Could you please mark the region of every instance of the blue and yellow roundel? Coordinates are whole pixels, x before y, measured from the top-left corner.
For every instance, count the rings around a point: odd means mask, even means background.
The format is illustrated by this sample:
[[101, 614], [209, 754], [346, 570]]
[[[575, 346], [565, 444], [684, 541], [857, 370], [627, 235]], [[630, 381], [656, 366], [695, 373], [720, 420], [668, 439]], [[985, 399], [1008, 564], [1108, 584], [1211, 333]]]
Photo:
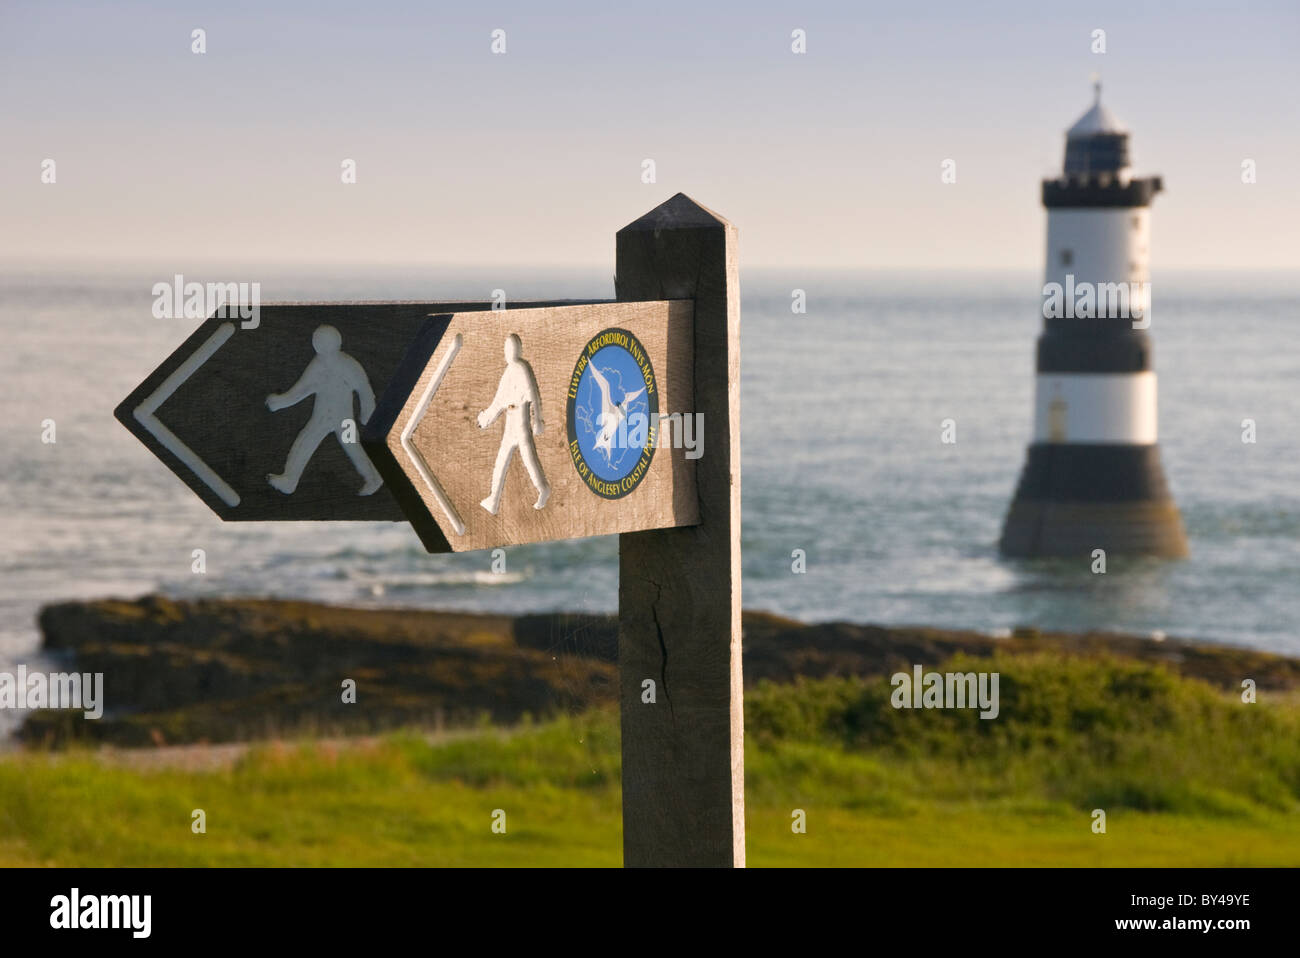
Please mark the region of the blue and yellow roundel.
[[657, 382], [647, 351], [632, 333], [620, 328], [609, 328], [592, 337], [578, 358], [568, 389], [567, 422], [569, 447], [573, 463], [589, 490], [609, 500], [626, 496], [635, 489], [648, 471], [657, 442], [659, 399]]

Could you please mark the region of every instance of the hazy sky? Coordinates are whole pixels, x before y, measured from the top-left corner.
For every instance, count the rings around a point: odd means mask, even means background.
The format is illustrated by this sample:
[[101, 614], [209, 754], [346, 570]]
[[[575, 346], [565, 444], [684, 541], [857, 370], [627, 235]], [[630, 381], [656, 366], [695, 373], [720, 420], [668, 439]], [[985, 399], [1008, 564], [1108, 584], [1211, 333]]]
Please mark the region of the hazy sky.
[[[1037, 181], [1061, 166], [1064, 129], [1090, 105], [1090, 73], [1101, 72], [1107, 105], [1132, 129], [1136, 170], [1166, 177], [1153, 214], [1153, 268], [1291, 268], [1300, 262], [1300, 3], [772, 3], [480, 3], [186, 2], [32, 3], [0, 0], [0, 259], [154, 258], [612, 266], [614, 231], [677, 191], [685, 191], [739, 225], [743, 264], [867, 268], [1020, 268], [1040, 265], [1045, 227]], [[791, 30], [807, 31], [807, 54], [791, 53]], [[940, 163], [957, 162], [957, 184], [941, 184]], [[504, 28], [508, 52], [494, 56], [490, 33]], [[1106, 53], [1090, 53], [1092, 30], [1106, 30]], [[357, 163], [357, 184], [341, 184], [341, 162]], [[1258, 183], [1242, 185], [1241, 163], [1256, 161]], [[190, 52], [194, 28], [206, 30], [206, 54]], [[40, 183], [45, 158], [57, 161], [55, 185]], [[657, 183], [640, 182], [645, 158], [656, 163]]]

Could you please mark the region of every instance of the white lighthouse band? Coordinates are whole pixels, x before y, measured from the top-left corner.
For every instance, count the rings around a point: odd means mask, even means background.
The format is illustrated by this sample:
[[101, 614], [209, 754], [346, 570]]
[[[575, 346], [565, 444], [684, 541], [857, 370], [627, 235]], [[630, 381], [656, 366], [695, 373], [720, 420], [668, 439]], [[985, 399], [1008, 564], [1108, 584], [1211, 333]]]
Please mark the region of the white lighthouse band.
[[[1108, 283], [1147, 283], [1149, 275], [1150, 208], [1131, 207], [1048, 207], [1047, 256], [1045, 283], [1059, 283], [1062, 287], [1086, 284], [1098, 285]], [[1136, 191], [1134, 198], [1141, 198], [1146, 191]], [[1067, 199], [1062, 190], [1058, 198]]]
[[1153, 444], [1157, 442], [1156, 375], [1151, 371], [1135, 373], [1041, 373], [1037, 376], [1033, 441], [1042, 443], [1131, 444]]

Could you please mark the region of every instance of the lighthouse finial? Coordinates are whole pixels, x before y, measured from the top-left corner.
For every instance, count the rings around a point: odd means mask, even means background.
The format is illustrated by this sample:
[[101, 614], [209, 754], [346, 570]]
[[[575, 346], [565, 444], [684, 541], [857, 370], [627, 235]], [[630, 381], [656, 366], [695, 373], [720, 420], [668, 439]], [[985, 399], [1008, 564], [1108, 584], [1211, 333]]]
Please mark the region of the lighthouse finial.
[[1101, 95], [1101, 79], [1099, 73], [1095, 72], [1091, 74], [1091, 79], [1094, 90], [1095, 102], [1099, 104]]

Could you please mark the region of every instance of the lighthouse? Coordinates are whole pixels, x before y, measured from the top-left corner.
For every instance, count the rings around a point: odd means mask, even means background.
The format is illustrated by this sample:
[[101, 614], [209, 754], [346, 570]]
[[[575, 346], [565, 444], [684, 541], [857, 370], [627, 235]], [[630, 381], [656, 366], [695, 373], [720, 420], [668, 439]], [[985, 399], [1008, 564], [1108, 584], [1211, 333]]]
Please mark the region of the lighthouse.
[[1187, 543], [1181, 517], [1168, 489], [1157, 442], [1157, 389], [1150, 332], [1149, 242], [1151, 202], [1163, 186], [1160, 176], [1133, 177], [1130, 165], [1129, 132], [1101, 102], [1099, 82], [1092, 107], [1067, 131], [1063, 175], [1042, 182], [1042, 201], [1048, 212], [1042, 331], [1037, 346], [1033, 437], [1000, 540], [1000, 551], [1009, 556], [1090, 556], [1099, 548], [1107, 553], [1174, 557], [1187, 555]]

